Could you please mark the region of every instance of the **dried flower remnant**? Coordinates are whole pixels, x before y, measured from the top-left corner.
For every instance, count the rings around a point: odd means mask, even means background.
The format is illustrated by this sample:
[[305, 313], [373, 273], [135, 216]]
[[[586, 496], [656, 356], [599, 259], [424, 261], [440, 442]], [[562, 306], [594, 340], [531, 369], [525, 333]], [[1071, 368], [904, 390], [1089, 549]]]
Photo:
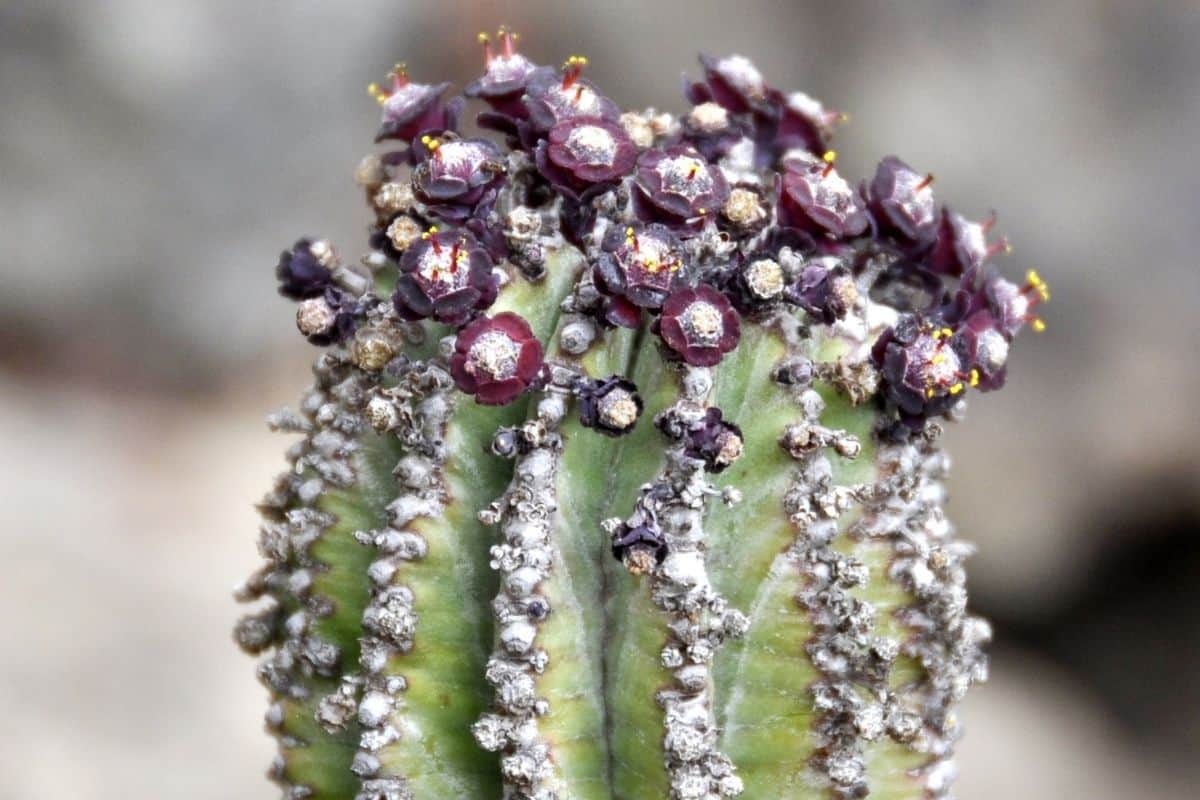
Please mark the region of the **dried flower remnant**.
[[644, 404], [633, 382], [616, 375], [600, 380], [585, 380], [577, 389], [580, 419], [583, 425], [610, 436], [619, 436], [631, 432], [643, 412]]
[[332, 282], [333, 252], [327, 241], [323, 240], [315, 241], [305, 238], [297, 241], [291, 249], [282, 252], [276, 270], [276, 276], [280, 283], [279, 294], [294, 300], [301, 300], [321, 295]]
[[380, 149], [361, 161], [353, 176], [369, 202], [368, 252], [344, 264], [327, 240], [303, 237], [282, 253], [274, 269], [301, 335], [322, 349], [300, 411], [274, 414], [271, 427], [303, 436], [262, 507], [264, 567], [238, 593], [261, 604], [236, 626], [238, 643], [264, 659], [259, 672], [273, 696], [267, 722], [281, 744], [272, 773], [290, 798], [351, 796], [361, 800], [449, 797], [700, 799], [791, 796], [947, 800], [953, 767], [954, 705], [986, 672], [987, 625], [966, 615], [964, 545], [944, 517], [942, 422], [961, 419], [966, 397], [1003, 386], [1019, 331], [1045, 327], [1038, 314], [1051, 293], [1037, 271], [1014, 283], [991, 260], [1009, 249], [991, 228], [937, 204], [930, 176], [889, 155], [863, 183], [842, 177], [827, 142], [843, 116], [805, 93], [779, 90], [746, 57], [701, 57], [702, 78], [686, 85], [684, 110], [622, 109], [582, 75], [587, 59], [573, 55], [559, 69], [538, 63], [507, 28], [481, 38], [485, 71], [462, 92], [478, 103], [478, 128], [502, 134], [465, 138], [456, 128], [467, 103], [446, 84], [415, 84], [399, 66], [388, 89], [371, 88], [384, 110]]

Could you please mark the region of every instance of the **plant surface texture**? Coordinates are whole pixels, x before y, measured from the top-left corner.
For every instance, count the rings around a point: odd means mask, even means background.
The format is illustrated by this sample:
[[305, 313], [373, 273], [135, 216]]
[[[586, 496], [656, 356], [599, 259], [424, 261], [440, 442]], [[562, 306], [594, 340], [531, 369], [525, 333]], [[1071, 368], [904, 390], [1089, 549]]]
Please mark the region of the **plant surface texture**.
[[[292, 800], [490, 800], [949, 798], [959, 699], [986, 674], [987, 623], [967, 613], [964, 562], [971, 552], [942, 513], [948, 460], [938, 444], [944, 422], [962, 417], [965, 397], [1002, 386], [1011, 343], [1049, 293], [1035, 272], [1018, 285], [988, 263], [1007, 246], [990, 228], [935, 203], [933, 177], [889, 156], [857, 187], [840, 174], [828, 140], [844, 116], [806, 95], [774, 89], [746, 57], [703, 58], [684, 114], [622, 110], [584, 76], [586, 59], [573, 55], [560, 69], [532, 63], [506, 31], [482, 37], [486, 71], [457, 97], [447, 84], [419, 84], [398, 66], [387, 88], [370, 87], [383, 112], [377, 147], [355, 171], [372, 214], [365, 256], [345, 261], [326, 239], [301, 238], [278, 259], [279, 292], [297, 304], [296, 327], [318, 349], [311, 386], [296, 410], [274, 413], [271, 426], [300, 437], [288, 452], [288, 467], [262, 502], [261, 567], [238, 591], [254, 609], [237, 624], [236, 641], [262, 658], [257, 672], [272, 696], [266, 719], [280, 746], [270, 773]], [[468, 99], [477, 104], [479, 137], [459, 132]]]

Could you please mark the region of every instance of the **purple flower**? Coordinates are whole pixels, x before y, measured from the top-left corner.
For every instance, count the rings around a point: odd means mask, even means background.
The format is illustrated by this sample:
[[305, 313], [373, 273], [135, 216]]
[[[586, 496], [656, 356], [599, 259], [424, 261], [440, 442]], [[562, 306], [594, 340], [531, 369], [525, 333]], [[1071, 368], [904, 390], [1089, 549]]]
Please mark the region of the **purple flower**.
[[539, 170], [558, 191], [576, 196], [594, 186], [611, 184], [631, 171], [637, 159], [637, 149], [623, 128], [617, 123], [600, 118], [576, 117], [559, 123], [550, 130], [546, 139], [538, 143], [534, 156]]
[[968, 385], [981, 391], [991, 391], [1002, 387], [1004, 383], [1009, 346], [1009, 338], [1004, 335], [990, 311], [982, 310], [972, 315], [954, 334], [952, 343], [968, 371]]
[[415, 168], [412, 178], [415, 193], [420, 200], [430, 206], [430, 213], [443, 219], [460, 222], [480, 210], [491, 206], [499, 186], [503, 183], [505, 170], [503, 155], [495, 144], [485, 139], [441, 139], [425, 136], [422, 143], [429, 149], [429, 156]]
[[511, 312], [502, 312], [492, 317], [481, 316], [458, 332], [455, 342], [455, 349], [450, 359], [450, 371], [456, 385], [463, 392], [474, 395], [478, 403], [485, 405], [503, 405], [510, 402], [539, 380], [543, 365], [543, 348], [525, 319]]
[[634, 383], [617, 375], [613, 375], [603, 380], [587, 380], [578, 387], [578, 399], [581, 424], [610, 436], [618, 436], [632, 431], [645, 407]]
[[686, 288], [673, 293], [663, 304], [661, 315], [655, 322], [655, 328], [668, 347], [687, 363], [696, 366], [714, 366], [729, 352], [735, 348], [740, 338], [740, 317], [725, 296], [710, 286], [702, 284], [694, 288]]
[[599, 93], [593, 85], [580, 77], [587, 60], [580, 56], [572, 56], [565, 64], [561, 75], [548, 71], [538, 71], [530, 77], [524, 97], [527, 121], [532, 131], [541, 134], [550, 130], [560, 123], [577, 117], [598, 118], [616, 122], [621, 114], [616, 104]]
[[308, 238], [302, 238], [295, 243], [291, 249], [282, 252], [276, 270], [276, 275], [280, 283], [279, 294], [294, 300], [301, 300], [322, 295], [332, 280], [333, 251], [325, 240], [315, 242]]
[[915, 314], [909, 314], [882, 334], [872, 349], [872, 361], [879, 370], [884, 383], [885, 395], [904, 415], [921, 417], [943, 413], [955, 403], [971, 378], [959, 350], [951, 345], [954, 332], [949, 328]]
[[402, 318], [411, 320], [431, 318], [439, 322], [455, 326], [462, 325], [476, 312], [487, 308], [495, 301], [498, 291], [498, 281], [493, 271], [492, 259], [470, 234], [463, 231], [435, 232], [425, 233], [420, 241], [406, 250], [399, 263], [399, 274], [393, 299], [397, 312]]
[[994, 216], [982, 223], [968, 221], [962, 216], [944, 208], [938, 225], [935, 244], [926, 259], [926, 266], [935, 273], [959, 277], [969, 270], [980, 268], [988, 258], [1007, 248], [1007, 243], [1003, 240], [991, 245], [987, 243], [987, 235], [996, 222]]
[[373, 83], [368, 89], [382, 106], [382, 123], [375, 140], [395, 139], [407, 142], [426, 132], [454, 130], [463, 104], [460, 98], [444, 103], [441, 98], [449, 87], [449, 83], [430, 85], [414, 83], [409, 80], [405, 66], [400, 63], [389, 75], [392, 81], [391, 90], [384, 90]]
[[868, 219], [856, 193], [834, 168], [832, 158], [821, 159], [810, 155], [799, 155], [788, 158], [784, 163], [778, 211], [781, 224], [795, 228], [815, 236], [827, 236], [836, 239], [845, 239], [857, 236], [867, 229]]
[[639, 203], [639, 216], [646, 221], [658, 220], [676, 224], [698, 220], [719, 210], [729, 196], [728, 184], [721, 169], [709, 163], [693, 148], [683, 143], [662, 149], [647, 150], [639, 159], [636, 180]]
[[700, 60], [705, 72], [705, 82], [693, 83], [686, 91], [689, 100], [695, 104], [712, 101], [736, 114], [742, 114], [757, 110], [765, 110], [767, 97], [769, 90], [759, 70], [750, 60], [742, 56], [734, 55], [718, 58], [701, 55]]
[[538, 66], [515, 50], [516, 34], [502, 27], [498, 35], [501, 47], [499, 54], [493, 51], [491, 41], [486, 34], [480, 34], [480, 40], [484, 48], [485, 74], [466, 86], [464, 93], [467, 97], [483, 99], [498, 115], [510, 118], [524, 118], [525, 112], [521, 99], [531, 78], [539, 70], [550, 71], [546, 68]]
[[329, 286], [320, 295], [303, 300], [297, 308], [297, 327], [312, 345], [323, 346], [345, 342], [357, 329], [357, 317], [360, 311], [359, 304], [353, 298], [334, 286]]
[[706, 470], [711, 473], [720, 473], [735, 462], [742, 454], [744, 447], [744, 440], [740, 427], [733, 423], [724, 420], [722, 412], [719, 408], [709, 407], [701, 423], [687, 432], [685, 439], [685, 455], [704, 462]]
[[810, 263], [804, 267], [797, 281], [786, 290], [786, 298], [802, 308], [816, 320], [828, 325], [843, 318], [858, 298], [858, 291], [850, 271], [842, 263], [830, 268], [816, 263]]
[[825, 109], [821, 102], [802, 92], [787, 94], [770, 89], [767, 100], [774, 108], [777, 121], [770, 131], [770, 135], [760, 144], [768, 150], [771, 156], [768, 163], [772, 162], [785, 152], [794, 149], [803, 149], [820, 156], [828, 150], [828, 141], [832, 135], [834, 125], [845, 117], [842, 113]]
[[918, 246], [929, 244], [936, 236], [937, 212], [931, 185], [933, 180], [932, 174], [922, 175], [894, 156], [888, 156], [881, 161], [874, 177], [865, 193], [867, 205], [878, 230], [905, 245]]
[[594, 281], [601, 292], [611, 297], [626, 299], [635, 306], [652, 310], [660, 308], [669, 294], [684, 283], [687, 274], [679, 241], [669, 228], [660, 224], [643, 225], [637, 224], [623, 230], [610, 228], [594, 266]]
[[953, 298], [940, 312], [952, 324], [960, 324], [982, 310], [988, 311], [994, 319], [998, 330], [1007, 338], [1011, 340], [1025, 324], [1029, 323], [1038, 332], [1044, 329], [1044, 322], [1033, 313], [1036, 307], [1050, 298], [1049, 288], [1036, 271], [1030, 270], [1027, 274], [1027, 282], [1021, 287], [1002, 277], [996, 269], [972, 269], [966, 274]]

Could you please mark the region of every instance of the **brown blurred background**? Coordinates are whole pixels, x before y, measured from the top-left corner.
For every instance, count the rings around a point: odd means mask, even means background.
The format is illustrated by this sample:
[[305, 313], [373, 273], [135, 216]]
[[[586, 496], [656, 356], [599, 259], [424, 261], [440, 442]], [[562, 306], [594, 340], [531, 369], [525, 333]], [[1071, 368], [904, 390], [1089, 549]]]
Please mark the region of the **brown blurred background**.
[[521, 31], [527, 53], [549, 63], [579, 51], [591, 57], [590, 76], [624, 105], [680, 109], [679, 80], [698, 52], [750, 54], [776, 86], [803, 89], [854, 115], [837, 141], [844, 173], [862, 175], [889, 152], [938, 175], [938, 195], [972, 217], [995, 209], [1016, 250], [1006, 263], [1013, 277], [1036, 265], [1053, 285], [1045, 335], [1020, 339], [1006, 391], [973, 400], [969, 423], [952, 432], [954, 518], [979, 548], [972, 579], [974, 605], [997, 622], [993, 680], [967, 701], [959, 794], [968, 800], [1195, 797], [1200, 774], [1200, 376], [1200, 280], [1194, 240], [1200, 215], [1200, 6], [1197, 2], [628, 2], [444, 3], [372, 0], [353, 3], [127, 0], [82, 3], [8, 0], [0, 8], [0, 555], [5, 567], [0, 669], [0, 799], [272, 798], [262, 774], [273, 748], [260, 726], [266, 697], [227, 634], [236, 612], [228, 590], [256, 564], [252, 506], [280, 465], [284, 442], [264, 431], [264, 412], [294, 399], [306, 381], [310, 349], [293, 333], [290, 307], [274, 294], [272, 266], [279, 249], [304, 232], [328, 235], [351, 255], [364, 244], [365, 213], [350, 174], [374, 132], [378, 112], [363, 87], [403, 57], [417, 79], [468, 82], [481, 66], [473, 34], [506, 21]]

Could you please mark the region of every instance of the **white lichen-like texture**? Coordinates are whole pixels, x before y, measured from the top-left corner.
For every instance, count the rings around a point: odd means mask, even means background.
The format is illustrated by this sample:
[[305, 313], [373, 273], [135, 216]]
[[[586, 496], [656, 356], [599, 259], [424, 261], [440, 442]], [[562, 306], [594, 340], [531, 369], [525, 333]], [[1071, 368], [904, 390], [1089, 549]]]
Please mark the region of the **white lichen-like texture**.
[[[708, 800], [739, 795], [744, 789], [729, 758], [716, 749], [718, 732], [713, 707], [712, 661], [725, 640], [743, 635], [749, 623], [744, 615], [729, 605], [711, 583], [705, 561], [704, 509], [717, 491], [706, 479], [704, 461], [689, 456], [681, 442], [667, 448], [664, 472], [643, 490], [631, 524], [655, 523], [660, 529], [668, 551], [664, 559], [649, 570], [652, 602], [664, 613], [666, 640], [660, 655], [662, 666], [670, 671], [676, 683], [659, 691], [656, 699], [663, 710], [663, 749], [673, 800]], [[680, 374], [680, 399], [663, 412], [667, 425], [686, 430], [702, 426], [713, 383], [710, 369], [690, 366]], [[621, 521], [613, 520], [608, 527], [615, 529]]]
[[563, 798], [571, 796], [557, 775], [549, 743], [539, 734], [537, 718], [550, 712], [548, 701], [537, 696], [536, 682], [552, 656], [536, 641], [539, 624], [552, 612], [548, 602], [538, 591], [556, 561], [552, 539], [556, 509], [556, 482], [561, 442], [556, 430], [567, 410], [564, 396], [550, 393], [537, 405], [536, 416], [516, 431], [501, 431], [498, 435], [515, 437], [524, 453], [516, 458], [512, 483], [502, 498], [479, 514], [485, 524], [498, 525], [503, 543], [492, 547], [492, 567], [501, 573], [501, 589], [493, 604], [497, 627], [497, 643], [486, 669], [486, 680], [495, 690], [495, 710], [484, 715], [472, 728], [476, 740], [484, 749], [501, 753], [501, 771], [508, 797]]

